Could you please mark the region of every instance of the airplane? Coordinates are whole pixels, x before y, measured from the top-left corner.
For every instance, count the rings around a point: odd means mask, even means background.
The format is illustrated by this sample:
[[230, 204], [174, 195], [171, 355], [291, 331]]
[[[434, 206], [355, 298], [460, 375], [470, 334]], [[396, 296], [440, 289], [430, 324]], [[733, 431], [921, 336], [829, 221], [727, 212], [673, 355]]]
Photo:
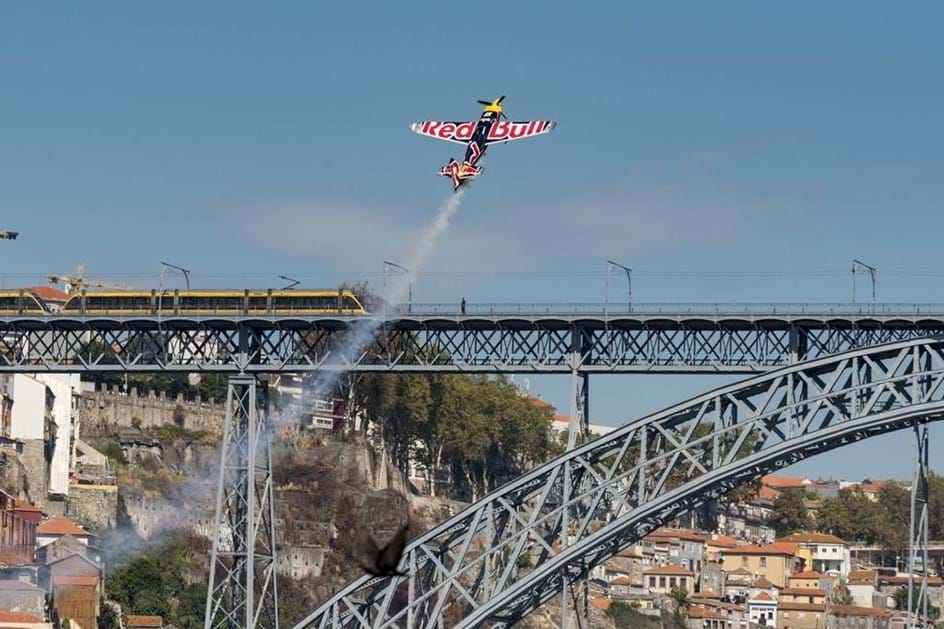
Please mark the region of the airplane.
[[465, 182], [480, 175], [483, 169], [479, 165], [489, 145], [527, 138], [548, 133], [555, 128], [556, 123], [552, 121], [537, 120], [521, 121], [509, 121], [503, 111], [502, 105], [505, 95], [492, 101], [480, 100], [476, 101], [485, 106], [479, 120], [467, 122], [427, 121], [412, 123], [409, 128], [417, 134], [465, 145], [466, 149], [465, 156], [461, 163], [451, 158], [448, 164], [440, 169], [439, 174], [452, 180], [454, 191], [458, 191]]

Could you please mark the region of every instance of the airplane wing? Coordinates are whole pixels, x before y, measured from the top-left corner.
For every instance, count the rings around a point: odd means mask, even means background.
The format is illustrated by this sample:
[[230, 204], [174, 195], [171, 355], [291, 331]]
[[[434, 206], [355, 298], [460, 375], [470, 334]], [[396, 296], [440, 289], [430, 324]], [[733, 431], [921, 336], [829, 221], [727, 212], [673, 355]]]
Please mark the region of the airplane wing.
[[423, 121], [411, 124], [410, 129], [418, 134], [429, 137], [461, 144], [465, 144], [471, 139], [475, 129], [476, 121], [467, 122], [455, 121]]
[[515, 121], [497, 120], [492, 126], [486, 140], [486, 145], [533, 137], [548, 133], [555, 128], [556, 123], [552, 121], [542, 121], [538, 120], [526, 121]]

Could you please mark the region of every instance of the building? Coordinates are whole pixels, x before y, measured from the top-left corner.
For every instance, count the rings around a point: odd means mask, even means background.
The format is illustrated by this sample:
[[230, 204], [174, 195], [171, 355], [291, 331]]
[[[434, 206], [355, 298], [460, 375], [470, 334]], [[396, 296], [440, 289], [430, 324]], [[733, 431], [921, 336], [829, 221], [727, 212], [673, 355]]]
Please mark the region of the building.
[[651, 540], [657, 548], [664, 548], [667, 555], [667, 563], [683, 567], [695, 573], [700, 572], [705, 559], [705, 544], [707, 536], [688, 529], [677, 529], [663, 528], [655, 531], [646, 536], [646, 540]]
[[777, 629], [824, 629], [826, 625], [826, 610], [825, 605], [819, 604], [784, 602], [778, 605]]
[[658, 567], [649, 568], [643, 571], [644, 585], [651, 593], [662, 594], [668, 594], [678, 588], [685, 590], [691, 596], [695, 591], [695, 576], [692, 571], [677, 565], [666, 565]]
[[797, 533], [781, 539], [782, 542], [795, 543], [810, 553], [812, 557], [812, 563], [809, 567], [813, 570], [838, 576], [844, 579], [848, 577], [851, 567], [849, 544], [834, 535], [815, 533]]
[[894, 614], [886, 610], [863, 606], [850, 606], [832, 605], [829, 609], [829, 621], [830, 629], [888, 629]]
[[51, 452], [47, 450], [47, 444], [52, 443], [55, 438], [56, 425], [53, 416], [55, 398], [52, 392], [43, 382], [32, 376], [24, 374], [13, 374], [12, 381], [8, 388], [13, 401], [10, 415], [9, 430], [4, 437], [22, 442], [20, 456], [26, 472], [30, 496], [35, 503], [41, 506], [45, 504], [48, 485], [48, 460]]
[[829, 580], [821, 573], [815, 571], [807, 570], [802, 572], [791, 574], [788, 579], [788, 585], [790, 588], [813, 589], [824, 588], [825, 582]]
[[40, 524], [36, 531], [36, 543], [38, 548], [45, 546], [66, 536], [70, 536], [77, 540], [83, 544], [87, 545], [93, 536], [71, 520], [63, 516], [56, 516]]
[[101, 585], [101, 568], [92, 561], [78, 553], [56, 560], [47, 565], [48, 585], [52, 604], [61, 619], [74, 619], [82, 627], [96, 627], [100, 613]]
[[0, 609], [0, 626], [4, 629], [52, 629], [52, 624], [35, 615], [27, 613]]
[[728, 599], [744, 602], [749, 598], [751, 593], [751, 585], [754, 579], [752, 574], [749, 570], [742, 568], [738, 568], [730, 572], [725, 572], [725, 594]]
[[0, 580], [0, 609], [9, 611], [30, 613], [40, 618], [46, 618], [46, 593], [34, 584], [18, 580]]
[[801, 571], [803, 567], [803, 560], [799, 553], [799, 547], [796, 543], [774, 542], [763, 546], [745, 545], [728, 550], [724, 555], [723, 568], [730, 573], [742, 567], [753, 575], [765, 577], [778, 587], [786, 587], [789, 575]]
[[875, 596], [877, 592], [877, 581], [878, 575], [876, 571], [872, 570], [858, 570], [856, 571], [850, 571], [846, 584], [852, 598], [855, 606], [860, 607], [873, 607]]
[[800, 588], [789, 587], [779, 590], [778, 599], [781, 602], [790, 602], [820, 604], [825, 604], [827, 595], [825, 590], [817, 588]]
[[777, 622], [777, 614], [778, 602], [768, 593], [763, 591], [754, 596], [747, 602], [748, 616], [751, 623], [763, 626], [776, 626]]
[[734, 536], [713, 534], [712, 536], [704, 541], [705, 551], [705, 558], [707, 561], [721, 563], [725, 552], [738, 546], [740, 543]]
[[[899, 589], [908, 587], [908, 576], [884, 576], [880, 575], [878, 578], [878, 591], [888, 600], [892, 599]], [[940, 577], [928, 577], [928, 599], [929, 603], [940, 609], [944, 608], [944, 580]]]

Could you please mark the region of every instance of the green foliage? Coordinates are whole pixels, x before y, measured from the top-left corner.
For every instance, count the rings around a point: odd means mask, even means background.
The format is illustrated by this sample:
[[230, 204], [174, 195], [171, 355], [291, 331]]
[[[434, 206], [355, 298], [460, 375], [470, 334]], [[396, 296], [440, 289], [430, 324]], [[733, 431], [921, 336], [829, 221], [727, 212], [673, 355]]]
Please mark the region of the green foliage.
[[647, 616], [638, 611], [630, 605], [619, 601], [613, 601], [606, 613], [606, 614], [614, 623], [617, 629], [662, 629], [662, 622], [657, 618]]
[[468, 497], [476, 498], [511, 477], [546, 459], [555, 452], [550, 410], [537, 407], [528, 399], [520, 395], [514, 386], [502, 380], [449, 374], [426, 375], [422, 374], [390, 375], [378, 374], [364, 377], [355, 389], [357, 406], [363, 409], [367, 420], [378, 427], [383, 447], [398, 467], [404, 472], [412, 455], [429, 470], [448, 465], [453, 469], [458, 485]]
[[205, 373], [200, 375], [200, 380], [196, 388], [198, 392], [204, 401], [209, 401], [214, 400], [218, 402], [224, 402], [226, 398], [228, 379], [227, 375], [219, 373]]
[[689, 602], [687, 590], [677, 587], [671, 590], [669, 596], [676, 604], [678, 610], [687, 609]]
[[155, 426], [151, 426], [146, 433], [163, 443], [172, 443], [178, 441], [182, 441], [190, 443], [211, 444], [215, 442], [215, 437], [209, 431], [203, 430], [196, 431], [185, 428], [175, 423], [168, 423]]
[[781, 493], [774, 503], [769, 523], [775, 530], [778, 536], [782, 536], [799, 531], [809, 530], [812, 525], [812, 521], [806, 508], [804, 492], [788, 490]]
[[862, 492], [848, 489], [839, 490], [838, 497], [823, 499], [817, 511], [816, 520], [818, 529], [823, 532], [828, 532], [848, 541], [860, 541], [868, 543], [874, 543], [878, 538], [882, 520], [882, 513], [879, 505]]
[[197, 629], [202, 626], [206, 596], [206, 586], [198, 582], [188, 582], [186, 575], [205, 569], [205, 564], [185, 537], [177, 535], [161, 546], [132, 554], [124, 564], [117, 567], [108, 576], [105, 583], [106, 596], [111, 600], [119, 603], [127, 614], [162, 615], [166, 622], [182, 629]]
[[100, 451], [110, 460], [117, 465], [123, 466], [129, 463], [120, 444], [116, 441], [109, 441]]
[[854, 599], [845, 581], [846, 580], [841, 580], [838, 586], [834, 588], [830, 597], [831, 602], [836, 605], [854, 605]]
[[[907, 611], [908, 606], [908, 587], [902, 587], [897, 590], [894, 595], [895, 608], [902, 611]], [[924, 611], [919, 606], [919, 593], [916, 589], [913, 593], [910, 607], [912, 612], [920, 612]], [[928, 617], [935, 621], [940, 615], [940, 609], [934, 605], [928, 604]]]

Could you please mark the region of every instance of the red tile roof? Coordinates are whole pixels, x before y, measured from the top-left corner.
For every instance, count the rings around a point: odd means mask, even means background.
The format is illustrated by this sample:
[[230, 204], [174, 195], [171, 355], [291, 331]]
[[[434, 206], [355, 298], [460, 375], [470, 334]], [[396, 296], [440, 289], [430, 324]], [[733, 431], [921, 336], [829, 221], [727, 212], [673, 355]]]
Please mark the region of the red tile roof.
[[162, 616], [157, 616], [128, 615], [128, 623], [129, 627], [161, 627], [163, 623]]
[[609, 582], [611, 585], [622, 586], [629, 586], [633, 585], [632, 580], [628, 577], [618, 577]]
[[732, 548], [737, 546], [741, 543], [737, 539], [731, 536], [718, 535], [716, 537], [706, 540], [705, 544], [717, 547], [723, 547]]
[[25, 288], [24, 290], [32, 292], [45, 301], [56, 303], [56, 302], [63, 303], [68, 300], [69, 295], [63, 291], [51, 286], [40, 285]]
[[752, 583], [752, 587], [759, 588], [769, 588], [774, 587], [774, 584], [770, 581], [763, 577], [759, 577]]
[[703, 542], [707, 540], [708, 536], [689, 529], [679, 529], [664, 528], [654, 531], [645, 537], [657, 541], [664, 540], [679, 539], [687, 541], [692, 541]]
[[750, 600], [763, 601], [773, 601], [773, 598], [766, 592], [761, 592]]
[[[881, 582], [893, 585], [906, 585], [909, 577], [905, 576], [897, 577], [878, 577]], [[939, 586], [944, 585], [944, 580], [940, 577], [928, 577], [928, 585], [933, 586]]]
[[692, 576], [693, 572], [685, 568], [674, 565], [668, 565], [664, 566], [642, 570], [644, 574], [662, 575], [671, 575]]
[[889, 618], [893, 615], [885, 610], [869, 607], [865, 607], [838, 605], [833, 605], [829, 608], [832, 615], [849, 616], [858, 616], [882, 618]]
[[602, 597], [592, 597], [592, 595], [589, 599], [590, 604], [596, 608], [605, 611], [609, 609], [611, 605], [611, 601], [609, 599]]
[[849, 572], [848, 583], [867, 584], [871, 583], [873, 584], [876, 582], [877, 572], [873, 570], [859, 570]]
[[776, 500], [776, 498], [780, 496], [782, 492], [767, 486], [762, 486], [758, 491], [757, 496], [758, 498], [768, 500]]
[[812, 485], [812, 483], [809, 479], [796, 477], [788, 477], [769, 475], [761, 477], [761, 481], [764, 486], [771, 487], [775, 489], [792, 488], [802, 488]]
[[777, 542], [807, 543], [840, 544], [846, 545], [845, 541], [833, 535], [817, 533], [796, 533], [785, 537]]
[[688, 610], [687, 614], [689, 618], [704, 619], [726, 619], [723, 615], [716, 610], [702, 607], [693, 607]]
[[778, 605], [778, 612], [787, 611], [806, 611], [825, 612], [825, 603], [811, 603], [789, 602], [780, 602]]
[[64, 516], [57, 516], [42, 523], [38, 526], [36, 531], [37, 535], [60, 535], [89, 536], [89, 533]]
[[727, 555], [774, 555], [795, 556], [798, 550], [798, 545], [794, 543], [780, 542], [774, 542], [763, 546], [751, 545], [750, 544], [736, 547], [727, 551]]
[[53, 576], [53, 585], [93, 586], [98, 583], [98, 576]]
[[0, 622], [19, 623], [42, 623], [43, 620], [32, 614], [21, 612], [16, 612], [4, 609], [0, 611]]
[[824, 577], [824, 574], [814, 571], [808, 570], [796, 573], [788, 576], [791, 579], [820, 579]]

